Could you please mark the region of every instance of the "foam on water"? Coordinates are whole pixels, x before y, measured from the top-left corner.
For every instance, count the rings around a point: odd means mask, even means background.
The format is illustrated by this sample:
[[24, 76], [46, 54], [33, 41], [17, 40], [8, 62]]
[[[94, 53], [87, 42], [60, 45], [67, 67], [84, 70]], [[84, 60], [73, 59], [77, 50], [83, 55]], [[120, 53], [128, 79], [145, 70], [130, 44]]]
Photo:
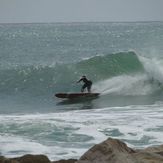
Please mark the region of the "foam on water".
[[87, 110], [71, 111], [60, 113], [39, 114], [35, 115], [1, 115], [0, 118], [1, 123], [0, 128], [1, 135], [0, 143], [1, 147], [0, 151], [2, 155], [11, 156], [9, 157], [30, 153], [40, 153], [48, 155], [52, 160], [55, 160], [63, 158], [77, 158], [82, 155], [85, 151], [93, 145], [93, 144], [98, 143], [104, 140], [109, 136], [120, 139], [126, 142], [129, 146], [134, 147], [141, 148], [162, 143], [163, 131], [162, 119], [163, 117], [162, 104], [157, 104], [140, 106], [112, 107], [100, 109]]
[[44, 154], [48, 153], [49, 149], [49, 148], [41, 144], [36, 142], [31, 142], [33, 141], [26, 139], [28, 138], [23, 138], [19, 136], [15, 136], [6, 134], [0, 136], [1, 140], [1, 153], [5, 154], [7, 156], [17, 157], [18, 155], [20, 156], [24, 154], [25, 153], [29, 153], [27, 152], [35, 154], [46, 153]]

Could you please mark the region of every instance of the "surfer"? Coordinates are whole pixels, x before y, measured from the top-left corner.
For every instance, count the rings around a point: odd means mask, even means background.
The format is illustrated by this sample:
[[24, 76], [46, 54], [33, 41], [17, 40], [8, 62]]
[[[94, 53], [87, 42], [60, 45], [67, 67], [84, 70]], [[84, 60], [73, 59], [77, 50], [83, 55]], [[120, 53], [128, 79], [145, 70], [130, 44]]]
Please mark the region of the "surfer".
[[76, 82], [78, 83], [82, 81], [84, 84], [81, 89], [81, 92], [84, 92], [85, 88], [87, 88], [87, 90], [90, 94], [91, 91], [92, 81], [87, 79], [88, 78], [84, 75]]

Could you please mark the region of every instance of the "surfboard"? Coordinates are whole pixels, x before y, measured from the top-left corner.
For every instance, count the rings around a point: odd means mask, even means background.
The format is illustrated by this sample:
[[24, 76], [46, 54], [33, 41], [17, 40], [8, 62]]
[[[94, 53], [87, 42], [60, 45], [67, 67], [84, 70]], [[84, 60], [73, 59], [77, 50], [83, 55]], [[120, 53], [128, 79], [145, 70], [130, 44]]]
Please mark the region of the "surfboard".
[[101, 94], [99, 93], [58, 93], [54, 95], [58, 98], [64, 98], [71, 99], [85, 97], [97, 97]]

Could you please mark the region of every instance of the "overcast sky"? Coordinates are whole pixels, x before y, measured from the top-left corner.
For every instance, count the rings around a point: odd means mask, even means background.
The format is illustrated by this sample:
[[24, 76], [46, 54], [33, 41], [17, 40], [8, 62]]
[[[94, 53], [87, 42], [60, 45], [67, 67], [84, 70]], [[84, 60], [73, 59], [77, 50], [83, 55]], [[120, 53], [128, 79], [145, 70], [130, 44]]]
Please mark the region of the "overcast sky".
[[46, 22], [88, 22], [109, 21], [163, 21], [163, 0], [0, 0], [0, 23], [15, 23]]

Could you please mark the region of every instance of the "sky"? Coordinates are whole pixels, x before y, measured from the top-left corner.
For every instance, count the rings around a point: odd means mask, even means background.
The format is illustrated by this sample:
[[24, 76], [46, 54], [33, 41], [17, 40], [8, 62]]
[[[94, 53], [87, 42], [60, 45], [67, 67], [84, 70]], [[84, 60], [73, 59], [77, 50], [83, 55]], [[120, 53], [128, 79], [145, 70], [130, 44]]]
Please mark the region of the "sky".
[[47, 22], [51, 23], [52, 22], [97, 22], [122, 21], [120, 22], [127, 21], [163, 21], [163, 0], [0, 0], [0, 23], [26, 23], [43, 22], [41, 23]]

